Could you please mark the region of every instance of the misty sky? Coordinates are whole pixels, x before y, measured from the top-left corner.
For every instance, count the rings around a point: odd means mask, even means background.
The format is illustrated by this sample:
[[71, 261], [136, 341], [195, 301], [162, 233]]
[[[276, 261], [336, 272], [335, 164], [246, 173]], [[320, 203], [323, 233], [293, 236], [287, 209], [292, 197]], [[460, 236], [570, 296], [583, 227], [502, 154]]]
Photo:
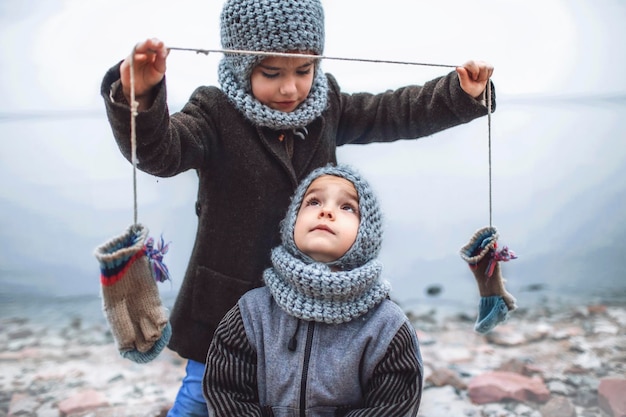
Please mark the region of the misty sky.
[[[559, 246], [586, 222], [553, 227], [573, 199], [600, 190], [601, 194], [575, 208], [587, 218], [603, 215], [607, 205], [624, 200], [623, 169], [626, 162], [624, 98], [626, 91], [624, 44], [626, 37], [626, 4], [618, 0], [581, 1], [555, 0], [456, 0], [418, 1], [326, 0], [326, 55], [459, 65], [471, 58], [492, 62], [499, 106], [492, 123], [495, 218], [502, 234], [526, 254], [538, 254], [556, 246], [536, 236], [546, 232]], [[94, 246], [122, 231], [132, 219], [131, 170], [114, 145], [98, 89], [105, 71], [128, 54], [135, 43], [148, 37], [160, 37], [169, 46], [218, 49], [221, 1], [75, 0], [7, 0], [0, 2], [0, 197], [15, 213], [2, 213], [3, 218], [32, 219], [0, 232], [0, 280], [10, 280], [20, 270], [6, 253], [36, 253], [36, 259], [62, 268], [71, 263], [97, 268], [91, 254]], [[473, 231], [487, 222], [487, 122], [485, 118], [423, 140], [385, 146], [377, 145], [340, 150], [340, 159], [358, 166], [378, 188], [389, 225], [386, 243], [395, 249], [388, 270], [400, 274], [413, 267], [415, 260], [438, 260], [453, 256]], [[171, 179], [157, 179], [142, 174], [139, 184], [140, 217], [157, 234], [163, 231], [175, 241], [169, 263], [181, 280], [196, 228], [192, 209], [197, 189], [193, 172]], [[411, 83], [421, 83], [446, 73], [449, 69], [326, 61], [322, 68], [336, 76], [344, 91], [378, 91]], [[199, 84], [216, 84], [219, 54], [203, 55], [173, 50], [168, 61], [168, 96], [172, 111], [180, 107]], [[79, 237], [85, 238], [74, 248], [66, 241]], [[618, 97], [618, 105], [601, 97]], [[60, 241], [77, 251], [68, 253]], [[574, 97], [565, 103], [550, 100]]]

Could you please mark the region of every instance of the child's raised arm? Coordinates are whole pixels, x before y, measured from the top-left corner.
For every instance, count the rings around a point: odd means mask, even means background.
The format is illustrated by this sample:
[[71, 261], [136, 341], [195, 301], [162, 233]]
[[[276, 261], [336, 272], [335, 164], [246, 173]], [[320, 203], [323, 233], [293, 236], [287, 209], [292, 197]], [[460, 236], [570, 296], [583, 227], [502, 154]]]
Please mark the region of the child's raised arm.
[[486, 87], [487, 80], [491, 77], [494, 69], [493, 66], [483, 61], [478, 61], [470, 60], [463, 64], [463, 66], [455, 68], [458, 73], [461, 87], [466, 93], [475, 98], [479, 98], [482, 94]]
[[[154, 87], [163, 79], [166, 69], [166, 61], [169, 51], [161, 40], [154, 38], [138, 43], [134, 49], [134, 64], [135, 99], [139, 104], [139, 111], [148, 108], [151, 104], [154, 97], [152, 93]], [[123, 92], [129, 104], [130, 100], [131, 87], [130, 78], [131, 56], [129, 55], [122, 63], [120, 67], [120, 74]]]

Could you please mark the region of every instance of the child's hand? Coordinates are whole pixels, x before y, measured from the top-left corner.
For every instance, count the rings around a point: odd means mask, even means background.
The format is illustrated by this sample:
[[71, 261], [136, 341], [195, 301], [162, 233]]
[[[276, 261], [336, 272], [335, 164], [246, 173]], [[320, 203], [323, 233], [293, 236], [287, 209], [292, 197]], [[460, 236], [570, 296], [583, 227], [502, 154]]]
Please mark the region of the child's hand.
[[[139, 108], [141, 109], [149, 106], [152, 99], [151, 90], [163, 79], [166, 69], [166, 61], [169, 51], [165, 46], [163, 42], [155, 38], [153, 38], [137, 44], [135, 48], [134, 61], [133, 65], [134, 69], [135, 98], [139, 103]], [[130, 103], [130, 62], [131, 58], [130, 54], [122, 63], [120, 67], [121, 79], [122, 86], [125, 97]]]
[[474, 61], [472, 60], [467, 62], [461, 67], [457, 67], [456, 70], [459, 76], [460, 84], [461, 87], [466, 93], [475, 98], [479, 98], [485, 89], [487, 81], [491, 76], [493, 72], [493, 66], [483, 61]]

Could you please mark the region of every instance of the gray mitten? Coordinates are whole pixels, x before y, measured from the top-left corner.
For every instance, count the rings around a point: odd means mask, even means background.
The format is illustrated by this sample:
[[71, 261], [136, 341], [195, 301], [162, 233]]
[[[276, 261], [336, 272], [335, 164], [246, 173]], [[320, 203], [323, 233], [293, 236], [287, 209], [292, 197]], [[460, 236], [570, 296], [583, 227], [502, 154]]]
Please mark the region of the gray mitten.
[[498, 234], [495, 227], [485, 227], [475, 232], [468, 244], [462, 247], [460, 251], [461, 257], [467, 262], [475, 277], [481, 298], [479, 306], [479, 316], [475, 326], [475, 330], [482, 333], [489, 331], [499, 323], [507, 319], [508, 312], [516, 309], [516, 300], [505, 288], [499, 262], [517, 258], [506, 246], [500, 251], [497, 245]]
[[145, 244], [149, 230], [138, 224], [129, 227], [125, 233], [98, 247], [94, 253], [100, 264], [103, 304], [104, 312], [121, 355], [138, 363], [145, 363], [155, 358], [167, 344], [171, 335], [171, 329], [161, 301], [155, 279], [146, 251]]

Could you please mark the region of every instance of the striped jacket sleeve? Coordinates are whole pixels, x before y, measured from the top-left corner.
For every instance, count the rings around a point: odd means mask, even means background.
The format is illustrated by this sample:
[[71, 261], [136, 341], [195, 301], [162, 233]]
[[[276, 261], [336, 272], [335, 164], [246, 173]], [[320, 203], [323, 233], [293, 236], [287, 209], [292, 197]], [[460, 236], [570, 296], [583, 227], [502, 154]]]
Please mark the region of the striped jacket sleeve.
[[217, 328], [212, 340], [207, 357], [206, 366], [203, 382], [203, 391], [211, 416], [222, 417], [240, 416], [245, 417], [260, 417], [265, 416], [259, 402], [257, 386], [257, 355], [247, 339], [239, 307], [235, 305], [224, 317]]
[[414, 335], [415, 329], [407, 322], [398, 331], [389, 346], [384, 357], [375, 368], [374, 374], [365, 390], [365, 401], [364, 408], [351, 410], [344, 415], [347, 417], [375, 417], [382, 416], [393, 417], [416, 416], [420, 405], [423, 386], [423, 371], [421, 355]]

